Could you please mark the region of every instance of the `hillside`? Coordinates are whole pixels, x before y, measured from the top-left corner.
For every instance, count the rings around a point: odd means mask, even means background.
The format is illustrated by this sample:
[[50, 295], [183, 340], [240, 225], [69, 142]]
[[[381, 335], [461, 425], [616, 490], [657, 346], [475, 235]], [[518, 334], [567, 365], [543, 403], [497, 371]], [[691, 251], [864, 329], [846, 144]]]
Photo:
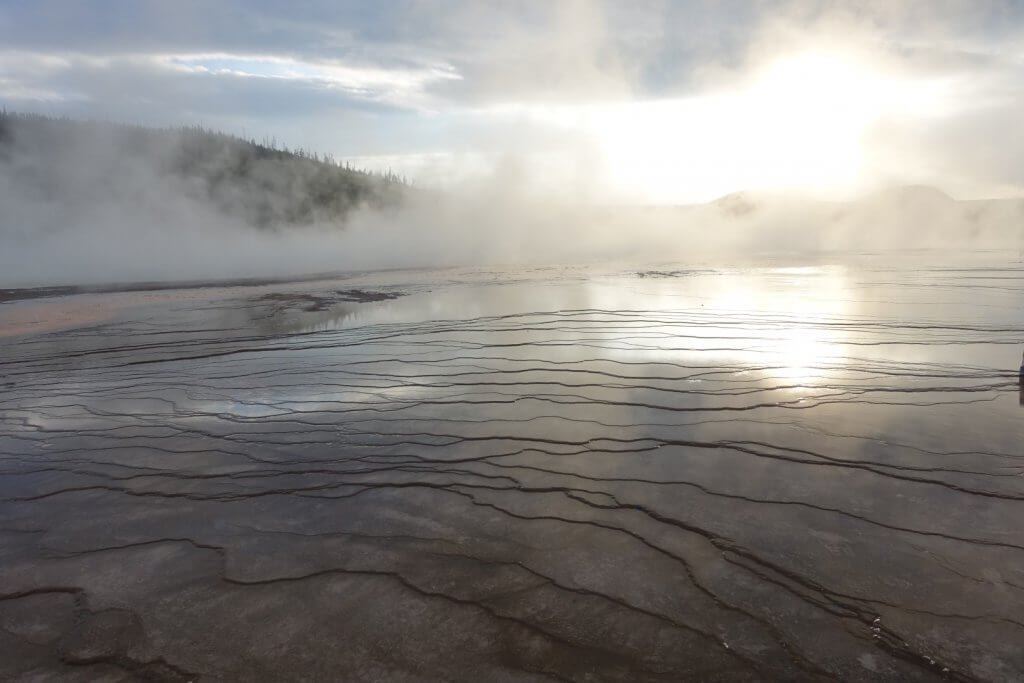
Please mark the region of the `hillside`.
[[714, 225], [735, 237], [734, 241], [767, 248], [828, 249], [900, 248], [961, 246], [1018, 248], [1024, 240], [1024, 199], [956, 200], [938, 188], [918, 185], [892, 187], [849, 201], [823, 201], [792, 195], [744, 192], [731, 194], [704, 205], [689, 207], [682, 212], [692, 224]]
[[81, 221], [127, 218], [170, 225], [174, 219], [214, 222], [219, 218], [265, 230], [286, 226], [319, 224], [341, 225], [352, 211], [363, 206], [382, 208], [399, 204], [409, 189], [405, 181], [391, 174], [375, 174], [342, 167], [329, 158], [198, 128], [157, 129], [100, 122], [70, 120], [0, 112], [0, 197], [9, 211], [2, 227], [7, 231], [64, 230]]

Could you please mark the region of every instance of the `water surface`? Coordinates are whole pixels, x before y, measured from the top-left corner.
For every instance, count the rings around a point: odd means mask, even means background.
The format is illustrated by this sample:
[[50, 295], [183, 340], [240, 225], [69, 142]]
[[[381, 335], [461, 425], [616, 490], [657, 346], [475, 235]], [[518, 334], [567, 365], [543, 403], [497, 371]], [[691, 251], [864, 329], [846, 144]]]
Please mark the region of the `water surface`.
[[[137, 300], [98, 294], [0, 304], [0, 321], [35, 306], [103, 305], [104, 315], [66, 323], [66, 329], [8, 336], [0, 366], [2, 570], [0, 678], [210, 680], [1020, 680], [1024, 675], [1024, 398], [1017, 374], [1024, 342], [1024, 265], [998, 253], [924, 254], [768, 259], [757, 262], [400, 271]], [[376, 302], [352, 291], [395, 295]]]

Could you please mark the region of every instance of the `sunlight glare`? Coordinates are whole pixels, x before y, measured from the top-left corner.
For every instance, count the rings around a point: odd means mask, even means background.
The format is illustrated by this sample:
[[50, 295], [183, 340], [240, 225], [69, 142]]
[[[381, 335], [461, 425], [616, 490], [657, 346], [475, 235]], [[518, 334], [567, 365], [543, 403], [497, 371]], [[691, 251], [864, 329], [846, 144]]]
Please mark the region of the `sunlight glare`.
[[876, 71], [850, 58], [818, 53], [804, 53], [775, 61], [756, 72], [743, 88], [695, 97], [648, 101], [597, 108], [588, 118], [616, 185], [658, 202], [707, 201], [740, 189], [799, 190], [825, 196], [848, 195], [862, 178], [865, 134], [871, 124], [887, 115], [920, 113], [935, 105], [933, 89]]

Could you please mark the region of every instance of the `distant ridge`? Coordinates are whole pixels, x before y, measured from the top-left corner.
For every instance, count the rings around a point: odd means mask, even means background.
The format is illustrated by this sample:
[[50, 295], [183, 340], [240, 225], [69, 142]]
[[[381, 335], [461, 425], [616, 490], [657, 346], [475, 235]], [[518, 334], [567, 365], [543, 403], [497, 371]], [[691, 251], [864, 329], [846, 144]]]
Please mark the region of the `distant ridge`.
[[1024, 198], [958, 200], [935, 186], [917, 184], [884, 188], [847, 201], [818, 200], [792, 193], [741, 191], [722, 196], [708, 203], [678, 207], [680, 225], [714, 225], [716, 237], [728, 236], [731, 244], [747, 244], [765, 248], [777, 246], [799, 249], [830, 249], [921, 246], [978, 245], [1019, 248], [1024, 242]]
[[954, 203], [958, 201], [941, 189], [934, 186], [921, 184], [909, 184], [892, 186], [873, 191], [847, 201], [836, 201], [812, 199], [796, 193], [789, 193], [749, 190], [741, 190], [724, 195], [708, 202], [708, 204], [725, 208], [741, 206], [753, 208], [763, 204], [784, 202], [840, 204], [881, 201], [902, 203], [949, 202]]
[[890, 201], [903, 202], [919, 202], [952, 203], [957, 201], [945, 192], [934, 186], [918, 184], [895, 186], [882, 189], [866, 196], [862, 200]]

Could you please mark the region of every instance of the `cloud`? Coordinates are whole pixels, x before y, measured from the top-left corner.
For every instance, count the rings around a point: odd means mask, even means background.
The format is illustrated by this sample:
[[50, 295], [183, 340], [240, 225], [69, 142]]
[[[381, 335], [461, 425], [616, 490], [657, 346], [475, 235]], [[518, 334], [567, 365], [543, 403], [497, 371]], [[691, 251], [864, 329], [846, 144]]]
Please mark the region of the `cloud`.
[[[266, 88], [291, 88], [400, 108], [427, 108], [430, 102], [425, 93], [431, 82], [462, 78], [453, 69], [440, 67], [385, 67], [332, 60], [313, 61], [272, 55], [217, 53], [129, 53], [102, 55], [70, 53], [42, 53], [8, 50], [0, 53], [0, 71], [18, 75], [18, 82], [46, 83], [55, 88], [88, 92], [93, 101], [107, 103], [118, 93], [160, 92], [170, 85], [173, 91], [164, 98], [167, 105], [174, 101], [172, 95], [184, 96], [186, 104], [209, 91], [211, 85], [225, 90], [226, 99], [237, 92], [243, 79], [262, 79]], [[32, 99], [11, 91], [0, 91], [0, 95], [13, 99]], [[108, 82], [122, 85], [112, 90], [104, 87]], [[114, 107], [123, 106], [123, 100], [112, 101]], [[239, 109], [252, 103], [238, 102]]]
[[[658, 201], [684, 201], [760, 181], [729, 139], [744, 139], [746, 130], [773, 136], [742, 96], [773, 63], [799, 54], [849, 62], [914, 90], [933, 89], [935, 97], [920, 97], [922, 112], [886, 112], [868, 123], [857, 144], [862, 144], [859, 185], [894, 181], [949, 183], [948, 189], [977, 196], [1021, 190], [1020, 148], [1009, 136], [996, 145], [987, 134], [1023, 106], [1024, 6], [1008, 0], [910, 2], [810, 0], [631, 2], [617, 0], [515, 1], [488, 4], [467, 0], [396, 0], [374, 3], [311, 0], [289, 8], [274, 2], [117, 0], [79, 3], [42, 0], [31, 3], [6, 3], [0, 10], [0, 101], [10, 108], [148, 124], [203, 124], [350, 157], [422, 171], [424, 183], [439, 166], [421, 163], [425, 157], [468, 162], [462, 172], [452, 167], [442, 177], [453, 179], [498, 165], [512, 153], [550, 184], [573, 182], [581, 164], [606, 165], [590, 173], [597, 183], [590, 194], [606, 192], [608, 177], [619, 175], [619, 189], [630, 194], [653, 164], [668, 167], [677, 156], [678, 185], [697, 182], [693, 165], [707, 165], [714, 150], [736, 160], [731, 179], [672, 194], [673, 179], [661, 177]], [[738, 102], [739, 110], [709, 116], [703, 106], [669, 106], [665, 103], [709, 101], [716, 98]], [[687, 134], [650, 129], [653, 112], [668, 108]], [[601, 109], [622, 113], [613, 129], [590, 126]], [[613, 168], [630, 139], [640, 146], [630, 157], [638, 168]], [[732, 121], [733, 132], [705, 128], [710, 120]], [[793, 160], [764, 158], [765, 166]], [[720, 168], [708, 168], [704, 176], [720, 176]]]

